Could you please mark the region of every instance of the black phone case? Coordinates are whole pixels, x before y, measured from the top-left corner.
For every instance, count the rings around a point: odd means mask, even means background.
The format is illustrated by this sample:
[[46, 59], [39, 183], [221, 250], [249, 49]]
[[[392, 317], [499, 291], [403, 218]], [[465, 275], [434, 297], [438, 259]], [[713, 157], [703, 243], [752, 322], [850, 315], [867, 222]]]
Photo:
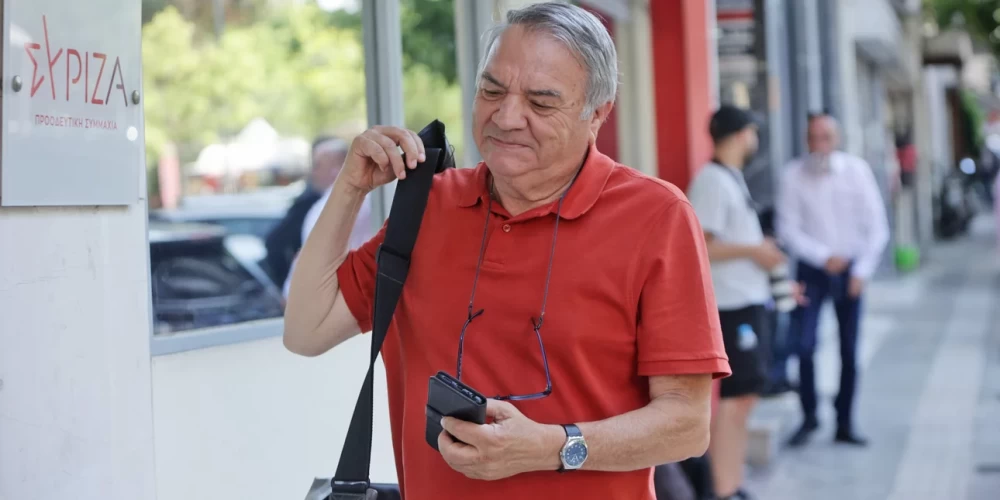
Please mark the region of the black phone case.
[[448, 416], [479, 424], [484, 424], [486, 420], [486, 398], [470, 387], [460, 382], [445, 372], [441, 371], [429, 378], [428, 397], [426, 408], [426, 422], [425, 439], [432, 448], [438, 449], [438, 437], [443, 430], [440, 424], [441, 417]]

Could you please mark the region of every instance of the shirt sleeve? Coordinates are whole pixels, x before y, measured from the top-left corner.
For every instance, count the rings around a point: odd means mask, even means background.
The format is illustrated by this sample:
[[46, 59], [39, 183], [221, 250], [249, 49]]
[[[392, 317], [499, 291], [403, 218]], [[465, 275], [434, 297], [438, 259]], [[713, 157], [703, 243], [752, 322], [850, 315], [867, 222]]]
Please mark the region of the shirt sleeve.
[[864, 213], [862, 220], [866, 225], [866, 240], [862, 249], [855, 261], [851, 271], [853, 275], [866, 280], [873, 275], [881, 259], [883, 253], [890, 239], [886, 209], [878, 185], [871, 168], [867, 163], [859, 159], [855, 169], [859, 192], [863, 193]]
[[800, 206], [800, 197], [796, 167], [787, 167], [781, 178], [776, 203], [776, 232], [780, 241], [787, 246], [793, 255], [814, 267], [823, 268], [832, 254], [829, 248], [819, 241], [812, 237], [803, 230], [802, 212], [804, 208]]
[[384, 239], [385, 225], [382, 229], [372, 238], [358, 248], [349, 252], [347, 257], [338, 269], [337, 274], [339, 287], [347, 305], [363, 332], [370, 332], [372, 328], [373, 305], [374, 299], [375, 277], [377, 268], [376, 257], [378, 248]]
[[301, 230], [301, 240], [304, 244], [320, 216], [327, 202], [332, 191], [332, 187], [325, 191], [324, 195], [310, 207], [304, 218]]
[[639, 268], [641, 287], [639, 302], [638, 338], [639, 376], [695, 374], [712, 374], [713, 378], [727, 377], [731, 373], [722, 338], [720, 322], [712, 284], [708, 257], [702, 228], [690, 203], [682, 198], [670, 204], [655, 223], [644, 246]]
[[689, 187], [687, 195], [690, 202], [704, 231], [719, 237], [724, 234], [726, 217], [726, 201], [727, 197], [723, 192], [721, 183], [702, 171], [694, 180]]
[[291, 278], [294, 273], [295, 268], [297, 261], [297, 255], [292, 261], [288, 275], [284, 282], [282, 286], [282, 295], [286, 301], [289, 295]]

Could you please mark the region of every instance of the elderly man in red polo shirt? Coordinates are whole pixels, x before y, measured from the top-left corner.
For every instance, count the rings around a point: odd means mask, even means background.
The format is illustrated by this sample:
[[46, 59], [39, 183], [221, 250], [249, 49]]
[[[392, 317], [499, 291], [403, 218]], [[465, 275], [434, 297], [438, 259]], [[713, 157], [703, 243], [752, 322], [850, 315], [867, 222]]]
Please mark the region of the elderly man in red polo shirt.
[[[578, 6], [548, 2], [509, 12], [506, 21], [492, 32], [479, 77], [472, 122], [474, 138], [485, 161], [474, 168], [452, 170], [436, 175], [406, 284], [383, 348], [396, 462], [401, 487], [407, 500], [541, 498], [653, 499], [653, 466], [702, 455], [708, 446], [712, 380], [729, 374], [702, 230], [684, 194], [674, 186], [618, 164], [594, 148], [596, 136], [614, 103], [618, 74], [614, 42], [598, 19]], [[295, 353], [314, 357], [371, 328], [377, 250], [383, 232], [355, 251], [347, 250], [351, 228], [366, 193], [414, 168], [424, 148], [415, 132], [392, 127], [373, 127], [354, 140], [350, 154], [294, 271], [285, 321], [285, 346]], [[462, 381], [488, 395], [529, 395], [546, 388], [545, 355], [553, 389], [545, 397], [489, 401], [485, 426], [445, 417], [438, 452], [424, 442], [427, 378], [455, 366], [459, 337], [465, 333]], [[567, 459], [561, 449], [581, 439], [587, 444]]]

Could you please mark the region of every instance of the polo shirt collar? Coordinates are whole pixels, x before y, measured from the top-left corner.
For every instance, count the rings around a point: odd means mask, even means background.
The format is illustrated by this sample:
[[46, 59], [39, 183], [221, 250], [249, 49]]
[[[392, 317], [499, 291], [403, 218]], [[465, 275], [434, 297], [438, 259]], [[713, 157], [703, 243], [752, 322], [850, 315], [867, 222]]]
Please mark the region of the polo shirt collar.
[[[612, 159], [598, 151], [595, 145], [591, 145], [586, 159], [577, 177], [566, 196], [560, 215], [566, 219], [574, 219], [583, 215], [596, 203], [606, 184], [615, 164]], [[476, 174], [467, 178], [468, 182], [461, 186], [458, 201], [459, 207], [472, 207], [479, 203], [488, 201], [489, 194], [488, 183], [489, 169], [483, 161], [476, 166]], [[544, 207], [539, 215], [543, 215], [556, 212], [558, 202], [554, 202]]]

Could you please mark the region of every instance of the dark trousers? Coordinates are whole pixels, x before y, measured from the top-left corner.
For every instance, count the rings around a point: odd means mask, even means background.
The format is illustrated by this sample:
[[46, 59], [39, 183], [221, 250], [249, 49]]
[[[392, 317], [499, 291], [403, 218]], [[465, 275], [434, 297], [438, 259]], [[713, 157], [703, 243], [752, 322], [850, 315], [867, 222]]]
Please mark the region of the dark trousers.
[[839, 327], [841, 370], [839, 391], [835, 401], [839, 430], [851, 431], [853, 405], [857, 380], [856, 354], [861, 308], [861, 297], [850, 298], [847, 291], [850, 275], [850, 270], [840, 275], [828, 275], [825, 270], [800, 263], [798, 267], [797, 280], [805, 284], [805, 294], [808, 298], [808, 304], [798, 308], [791, 314], [789, 329], [790, 339], [799, 360], [800, 381], [799, 392], [803, 413], [806, 420], [816, 420], [817, 401], [813, 355], [816, 349], [820, 311], [826, 298], [831, 298], [834, 304]]
[[[699, 457], [693, 457], [680, 462], [679, 464], [694, 494], [695, 500], [711, 500], [716, 498], [711, 470], [710, 458], [707, 453]], [[669, 497], [661, 497], [658, 493], [657, 500], [669, 500]]]

